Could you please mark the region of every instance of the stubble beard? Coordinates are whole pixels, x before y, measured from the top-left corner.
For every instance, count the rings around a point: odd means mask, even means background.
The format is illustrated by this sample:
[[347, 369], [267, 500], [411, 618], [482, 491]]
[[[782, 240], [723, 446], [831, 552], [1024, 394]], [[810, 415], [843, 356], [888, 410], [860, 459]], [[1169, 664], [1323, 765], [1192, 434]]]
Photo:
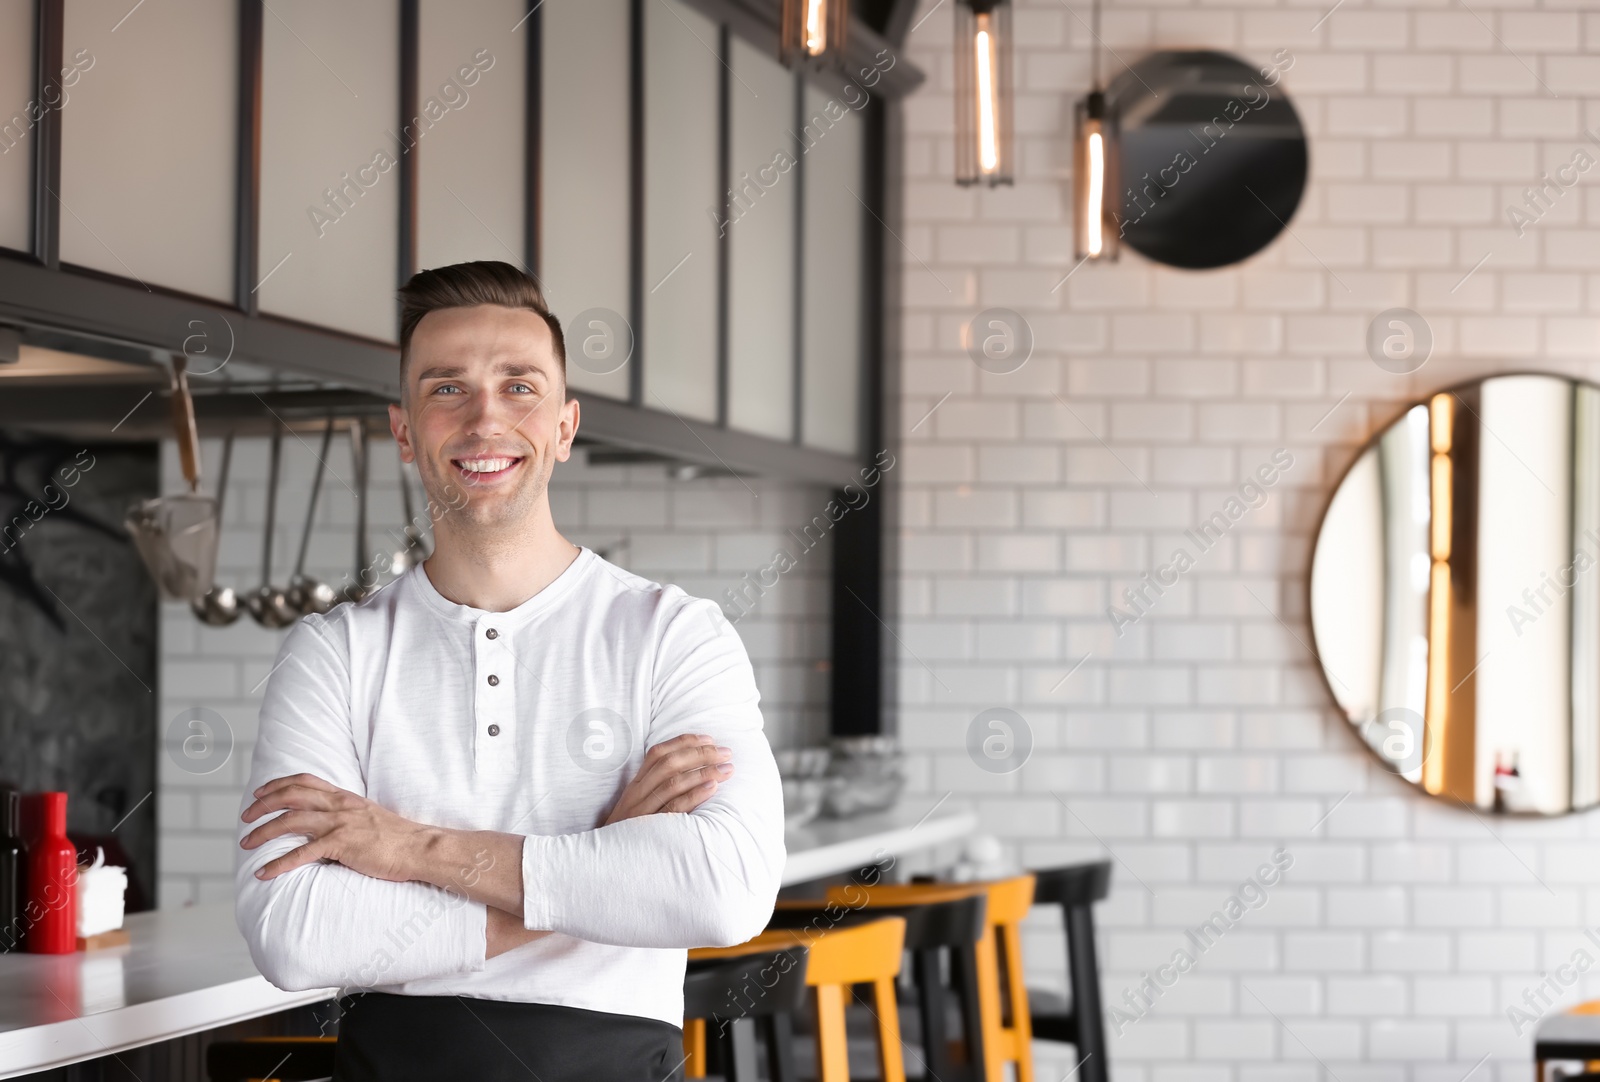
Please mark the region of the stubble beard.
[[486, 498], [446, 460], [442, 469], [434, 459], [418, 456], [415, 461], [427, 498], [434, 509], [436, 530], [441, 523], [451, 520], [445, 529], [472, 548], [497, 549], [505, 542], [516, 540], [534, 520], [536, 508], [546, 495], [553, 465], [549, 457], [536, 451], [525, 456], [522, 466], [527, 472], [514, 489]]

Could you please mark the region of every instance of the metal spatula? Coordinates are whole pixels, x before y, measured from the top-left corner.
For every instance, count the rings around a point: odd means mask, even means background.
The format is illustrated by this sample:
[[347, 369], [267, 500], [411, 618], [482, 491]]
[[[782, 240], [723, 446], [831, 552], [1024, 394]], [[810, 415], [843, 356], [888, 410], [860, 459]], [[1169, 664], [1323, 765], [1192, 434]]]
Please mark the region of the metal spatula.
[[182, 467], [189, 492], [147, 500], [131, 508], [124, 523], [156, 585], [161, 598], [168, 601], [191, 601], [203, 595], [213, 583], [219, 539], [217, 500], [199, 491], [200, 471], [199, 441], [192, 400], [185, 375], [186, 357], [177, 354], [172, 360], [172, 415]]

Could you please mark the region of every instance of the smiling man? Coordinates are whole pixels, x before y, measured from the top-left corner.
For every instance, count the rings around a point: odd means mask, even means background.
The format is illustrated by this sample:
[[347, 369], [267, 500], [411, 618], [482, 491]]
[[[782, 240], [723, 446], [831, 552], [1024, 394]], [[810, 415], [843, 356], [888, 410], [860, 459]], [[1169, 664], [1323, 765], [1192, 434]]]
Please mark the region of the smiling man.
[[687, 947], [736, 944], [760, 932], [771, 913], [784, 860], [782, 795], [746, 650], [716, 605], [633, 575], [563, 538], [552, 521], [547, 488], [554, 465], [569, 458], [580, 409], [566, 394], [562, 332], [532, 278], [504, 262], [473, 262], [418, 273], [402, 290], [401, 403], [389, 412], [402, 460], [415, 463], [437, 517], [434, 554], [364, 600], [302, 619], [285, 636], [260, 709], [259, 736], [241, 812], [236, 917], [260, 971], [282, 989], [338, 987], [343, 995], [335, 1079], [653, 1080], [674, 1077], [681, 1062], [682, 987]]

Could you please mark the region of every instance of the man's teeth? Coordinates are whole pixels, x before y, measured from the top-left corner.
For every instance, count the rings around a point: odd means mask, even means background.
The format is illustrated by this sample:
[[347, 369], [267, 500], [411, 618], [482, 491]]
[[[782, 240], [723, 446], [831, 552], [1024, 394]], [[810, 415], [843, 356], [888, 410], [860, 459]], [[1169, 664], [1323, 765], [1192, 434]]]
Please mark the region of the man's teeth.
[[508, 468], [517, 460], [513, 458], [496, 458], [492, 459], [468, 460], [459, 460], [458, 465], [464, 470], [471, 472], [497, 472]]

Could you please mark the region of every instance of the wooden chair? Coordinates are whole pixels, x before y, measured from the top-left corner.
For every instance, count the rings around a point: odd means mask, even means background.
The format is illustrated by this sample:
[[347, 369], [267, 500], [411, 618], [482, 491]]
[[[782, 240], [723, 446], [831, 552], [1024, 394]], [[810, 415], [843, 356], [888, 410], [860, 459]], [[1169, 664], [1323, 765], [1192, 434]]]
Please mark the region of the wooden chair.
[[1094, 933], [1093, 904], [1107, 897], [1111, 876], [1110, 860], [1034, 871], [1036, 881], [1034, 905], [1056, 904], [1062, 906], [1066, 940], [1070, 999], [1035, 990], [1029, 990], [1034, 1038], [1072, 1044], [1079, 1059], [1078, 1082], [1108, 1082], [1109, 1071]]
[[[918, 1078], [931, 1082], [983, 1082], [985, 1071], [976, 961], [977, 950], [986, 933], [987, 894], [980, 888], [974, 887], [904, 907], [871, 907], [833, 905], [817, 900], [779, 900], [768, 928], [828, 927], [895, 915], [906, 919], [905, 947], [911, 958], [924, 1070]], [[961, 1021], [959, 1038], [950, 1033], [947, 1011], [953, 997]], [[949, 957], [951, 980], [947, 986], [941, 966], [941, 956]]]
[[1034, 900], [1035, 876], [1025, 875], [971, 884], [931, 883], [889, 884], [870, 886], [848, 885], [829, 889], [828, 901], [838, 904], [855, 904], [850, 900], [865, 892], [868, 906], [899, 906], [963, 896], [975, 887], [984, 891], [987, 901], [986, 934], [979, 943], [975, 959], [985, 1073], [988, 1082], [1005, 1082], [1005, 1063], [1015, 1064], [1018, 1082], [1034, 1082], [1031, 1021], [1022, 960], [1020, 926]]
[[686, 1068], [689, 1077], [704, 1077], [708, 1066], [715, 1066], [729, 1082], [755, 1082], [759, 1075], [755, 1029], [760, 1028], [765, 1033], [769, 1076], [776, 1082], [796, 1082], [791, 1020], [805, 998], [808, 951], [800, 946], [786, 950], [690, 964], [685, 977], [684, 994]]
[[1592, 1017], [1600, 1014], [1600, 999], [1580, 1003], [1557, 1015], [1545, 1017], [1539, 1024], [1534, 1035], [1535, 1082], [1544, 1082], [1551, 1077], [1550, 1061], [1575, 1061], [1583, 1063], [1583, 1073], [1557, 1076], [1564, 1082], [1587, 1082], [1592, 1079], [1600, 1081], [1600, 1026]]
[[[807, 949], [806, 986], [814, 990], [817, 1057], [819, 1082], [850, 1082], [845, 1012], [853, 985], [871, 984], [879, 1047], [880, 1079], [884, 1082], [906, 1082], [894, 982], [902, 965], [906, 923], [902, 917], [887, 917], [869, 922], [827, 929], [769, 930], [742, 945], [723, 948], [699, 948], [689, 951], [690, 964], [757, 954], [769, 954], [799, 947]], [[696, 1045], [703, 1049], [704, 1025], [697, 1026], [699, 1037], [691, 1036], [691, 1026], [686, 1023], [684, 1033], [685, 1048], [698, 1074], [686, 1067], [686, 1077], [704, 1077], [704, 1056], [695, 1057]]]

